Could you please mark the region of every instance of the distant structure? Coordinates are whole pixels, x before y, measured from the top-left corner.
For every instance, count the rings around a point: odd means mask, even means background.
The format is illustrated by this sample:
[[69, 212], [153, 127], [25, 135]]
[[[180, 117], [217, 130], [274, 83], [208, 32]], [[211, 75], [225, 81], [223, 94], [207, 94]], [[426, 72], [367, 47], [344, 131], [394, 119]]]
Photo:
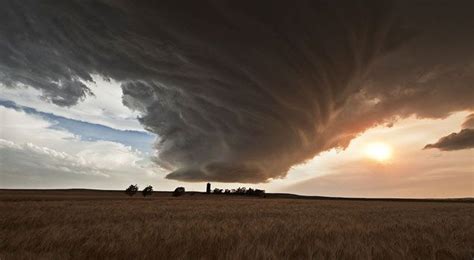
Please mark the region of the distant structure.
[[211, 193], [211, 184], [209, 183], [207, 183], [206, 193], [209, 194]]

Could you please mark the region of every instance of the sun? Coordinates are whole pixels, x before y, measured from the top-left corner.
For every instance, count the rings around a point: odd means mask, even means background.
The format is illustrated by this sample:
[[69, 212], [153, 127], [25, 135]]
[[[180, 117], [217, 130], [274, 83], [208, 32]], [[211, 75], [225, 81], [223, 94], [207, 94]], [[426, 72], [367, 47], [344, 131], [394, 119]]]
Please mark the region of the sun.
[[377, 143], [372, 143], [368, 144], [365, 150], [365, 152], [366, 156], [370, 158], [379, 162], [385, 162], [389, 160], [391, 158], [392, 154], [392, 150], [390, 146], [388, 144], [380, 142], [375, 142]]

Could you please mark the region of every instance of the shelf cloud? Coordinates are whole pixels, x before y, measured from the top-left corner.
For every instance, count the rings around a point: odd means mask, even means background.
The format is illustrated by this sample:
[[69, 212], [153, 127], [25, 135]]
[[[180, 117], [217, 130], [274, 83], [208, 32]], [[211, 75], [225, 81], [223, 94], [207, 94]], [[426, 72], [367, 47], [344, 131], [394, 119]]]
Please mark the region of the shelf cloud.
[[141, 113], [140, 121], [146, 129], [158, 135], [156, 164], [170, 171], [166, 178], [188, 181], [207, 181], [256, 183], [284, 177], [292, 166], [303, 162], [328, 149], [347, 146], [352, 139], [367, 129], [378, 124], [392, 124], [399, 118], [413, 115], [430, 118], [443, 118], [455, 111], [474, 109], [474, 20], [471, 13], [474, 7], [473, 1], [462, 1], [449, 5], [444, 1], [298, 1], [290, 4], [286, 1], [103, 1], [24, 1], [4, 0], [0, 4], [0, 83], [11, 88], [27, 85], [42, 91], [44, 99], [60, 106], [72, 106], [94, 93], [86, 85], [97, 75], [120, 82], [123, 92], [122, 103]]

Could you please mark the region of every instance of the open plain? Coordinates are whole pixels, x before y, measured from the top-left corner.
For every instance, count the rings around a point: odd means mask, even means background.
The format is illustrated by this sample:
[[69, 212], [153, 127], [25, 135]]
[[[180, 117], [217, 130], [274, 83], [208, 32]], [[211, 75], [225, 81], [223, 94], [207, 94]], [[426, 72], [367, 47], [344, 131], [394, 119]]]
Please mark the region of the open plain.
[[405, 201], [317, 199], [298, 199], [268, 194], [266, 198], [253, 198], [241, 196], [189, 193], [180, 197], [172, 197], [170, 193], [159, 192], [145, 198], [140, 193], [131, 198], [121, 192], [77, 190], [63, 191], [40, 191], [0, 190], [0, 259], [212, 259], [423, 259], [471, 259], [474, 255], [474, 204], [469, 201]]

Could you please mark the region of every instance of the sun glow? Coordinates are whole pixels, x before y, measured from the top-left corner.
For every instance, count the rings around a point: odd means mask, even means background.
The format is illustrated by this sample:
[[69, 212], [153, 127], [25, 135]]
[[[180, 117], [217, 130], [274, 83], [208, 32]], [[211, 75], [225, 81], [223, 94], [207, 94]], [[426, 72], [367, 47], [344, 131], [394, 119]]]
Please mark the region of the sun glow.
[[378, 142], [376, 143], [372, 143], [367, 145], [365, 152], [366, 156], [370, 158], [379, 162], [383, 162], [387, 161], [391, 158], [392, 154], [392, 150], [390, 146], [384, 143]]

